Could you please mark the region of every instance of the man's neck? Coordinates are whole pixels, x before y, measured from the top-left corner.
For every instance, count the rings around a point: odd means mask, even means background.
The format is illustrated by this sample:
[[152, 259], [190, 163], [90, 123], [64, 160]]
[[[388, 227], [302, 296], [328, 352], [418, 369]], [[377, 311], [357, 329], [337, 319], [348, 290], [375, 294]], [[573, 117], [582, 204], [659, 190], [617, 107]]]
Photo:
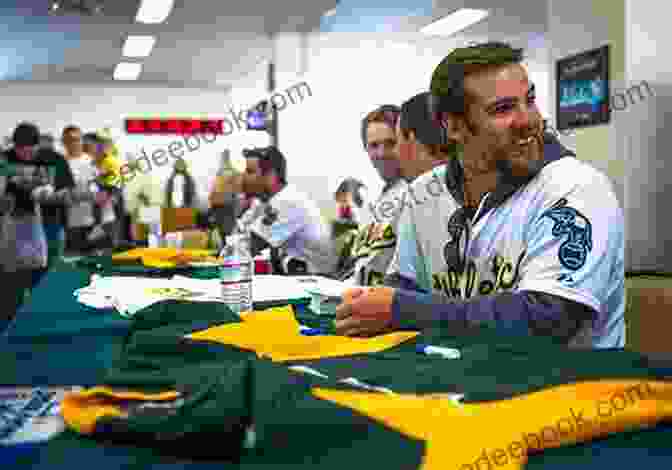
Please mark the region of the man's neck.
[[492, 192], [496, 189], [499, 176], [498, 170], [494, 167], [490, 169], [467, 164], [463, 159], [462, 164], [464, 172], [464, 192], [465, 206], [470, 207], [478, 207], [484, 195], [488, 193]]
[[267, 202], [284, 189], [287, 185], [285, 184], [277, 184], [279, 185], [275, 187], [277, 188], [272, 189], [265, 193], [259, 195], [258, 197], [261, 201], [266, 202]]
[[406, 178], [409, 182], [414, 180], [425, 173], [429, 172], [436, 167], [446, 163], [446, 161], [437, 159], [432, 157], [431, 155], [427, 154], [419, 158], [417, 167], [413, 173], [410, 177]]

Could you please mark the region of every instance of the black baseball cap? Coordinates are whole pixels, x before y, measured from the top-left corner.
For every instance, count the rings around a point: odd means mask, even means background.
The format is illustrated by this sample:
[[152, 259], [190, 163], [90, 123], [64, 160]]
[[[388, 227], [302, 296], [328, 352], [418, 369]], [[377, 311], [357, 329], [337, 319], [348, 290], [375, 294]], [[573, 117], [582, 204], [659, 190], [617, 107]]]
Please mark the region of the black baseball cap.
[[34, 123], [24, 122], [18, 125], [15, 129], [12, 136], [12, 141], [15, 146], [35, 146], [40, 144], [40, 133], [39, 129]]
[[83, 135], [82, 138], [83, 143], [98, 144], [103, 144], [106, 142], [105, 141], [101, 136], [94, 132], [90, 132]]
[[261, 166], [265, 171], [273, 169], [284, 184], [286, 181], [286, 160], [283, 154], [274, 146], [249, 149], [243, 150], [243, 156], [246, 158], [257, 158], [262, 162]]

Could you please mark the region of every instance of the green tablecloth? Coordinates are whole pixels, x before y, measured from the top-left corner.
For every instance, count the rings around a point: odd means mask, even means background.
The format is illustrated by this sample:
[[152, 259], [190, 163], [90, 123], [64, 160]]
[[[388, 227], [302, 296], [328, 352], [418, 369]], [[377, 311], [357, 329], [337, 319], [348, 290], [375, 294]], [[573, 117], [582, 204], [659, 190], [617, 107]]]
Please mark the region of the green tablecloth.
[[[341, 468], [346, 465], [392, 468], [415, 468], [424, 444], [410, 441], [396, 433], [330, 404], [304, 397], [299, 402], [292, 398], [296, 384], [287, 382], [284, 367], [257, 361], [239, 362], [250, 353], [232, 352], [230, 347], [215, 345], [189, 345], [188, 353], [176, 338], [187, 332], [235, 320], [222, 304], [193, 304], [171, 301], [152, 306], [137, 315], [134, 321], [124, 319], [111, 310], [94, 310], [78, 303], [71, 292], [87, 283], [91, 272], [63, 264], [50, 272], [0, 342], [0, 368], [3, 384], [48, 385], [92, 385], [102, 383], [160, 385], [174, 382], [187, 371], [191, 374], [200, 369], [205, 380], [229, 376], [220, 386], [236, 382], [226, 364], [241, 363], [258, 382], [251, 397], [264, 430], [263, 443], [278, 443], [261, 454], [246, 454], [239, 461], [218, 457], [215, 461], [183, 455], [195, 450], [190, 446], [158, 449], [144, 446], [140, 439], [124, 443], [98, 442], [67, 433], [49, 442], [34, 446], [18, 460], [4, 460], [0, 447], [0, 462], [8, 469], [7, 461], [21, 468], [69, 469], [75, 464], [107, 470], [122, 468], [177, 469], [188, 465], [198, 470], [214, 467], [247, 470], [266, 468]], [[461, 348], [464, 358], [460, 361], [433, 360], [416, 354], [413, 341], [383, 353], [348, 358], [301, 362], [336, 378], [352, 376], [403, 392], [464, 391], [467, 400], [497, 399], [573, 379], [615, 376], [647, 376], [653, 367], [640, 355], [623, 351], [583, 352], [557, 350], [534, 338], [505, 340], [488, 330], [472, 330], [457, 338], [433, 331], [419, 341]], [[670, 464], [672, 428], [663, 425], [653, 431], [624, 434], [588, 444], [552, 450], [531, 458], [526, 468], [631, 468], [635, 465]], [[302, 323], [325, 324], [329, 322], [297, 307]], [[257, 411], [273, 403], [284, 403], [281, 414]], [[153, 380], [137, 371], [154, 368]], [[198, 433], [193, 443], [203, 443]], [[224, 388], [221, 393], [232, 393], [231, 388]], [[222, 442], [223, 448], [237, 443]], [[293, 433], [301, 438], [286, 438]]]

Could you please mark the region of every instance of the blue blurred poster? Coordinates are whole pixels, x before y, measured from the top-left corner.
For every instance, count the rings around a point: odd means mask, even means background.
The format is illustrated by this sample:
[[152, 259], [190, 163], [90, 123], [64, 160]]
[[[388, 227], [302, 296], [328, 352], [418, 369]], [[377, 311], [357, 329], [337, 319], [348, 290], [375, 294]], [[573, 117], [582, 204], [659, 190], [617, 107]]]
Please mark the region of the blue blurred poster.
[[608, 123], [611, 117], [610, 100], [609, 63], [609, 45], [558, 60], [556, 64], [556, 106], [557, 128], [559, 131]]

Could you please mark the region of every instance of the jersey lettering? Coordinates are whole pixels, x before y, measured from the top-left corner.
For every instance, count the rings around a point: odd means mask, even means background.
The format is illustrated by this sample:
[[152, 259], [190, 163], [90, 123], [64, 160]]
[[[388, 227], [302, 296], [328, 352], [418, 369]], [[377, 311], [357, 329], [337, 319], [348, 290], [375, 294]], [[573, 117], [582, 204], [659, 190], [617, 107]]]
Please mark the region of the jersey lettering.
[[384, 270], [386, 269], [393, 252], [397, 239], [391, 224], [374, 223], [369, 225], [366, 229], [360, 230], [353, 243], [350, 255], [350, 257], [356, 261], [358, 267], [355, 278], [358, 284], [367, 286], [382, 285], [385, 274]]
[[482, 295], [487, 295], [514, 288], [518, 283], [520, 275], [520, 267], [525, 256], [526, 252], [522, 251], [516, 262], [507, 259], [500, 255], [495, 255], [491, 261], [492, 269], [490, 273], [495, 280], [487, 279], [485, 273], [481, 274], [473, 260], [469, 260], [463, 273], [454, 268], [449, 268], [447, 272], [433, 273], [433, 289], [441, 292], [448, 297], [465, 300]]

